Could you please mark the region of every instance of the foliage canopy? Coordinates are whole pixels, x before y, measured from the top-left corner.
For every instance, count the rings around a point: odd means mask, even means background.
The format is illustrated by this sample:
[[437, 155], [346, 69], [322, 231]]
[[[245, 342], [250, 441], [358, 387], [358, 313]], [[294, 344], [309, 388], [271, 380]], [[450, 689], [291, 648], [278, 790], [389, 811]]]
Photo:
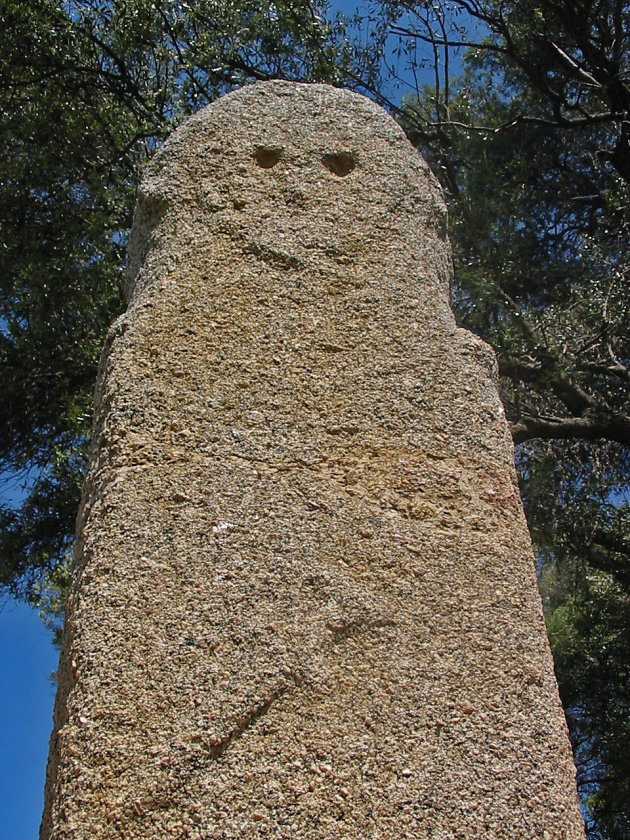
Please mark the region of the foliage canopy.
[[[466, 2], [390, 6], [402, 52], [417, 60], [420, 44], [428, 50], [435, 76], [433, 84], [406, 97], [400, 117], [409, 134], [424, 151], [449, 194], [455, 269], [455, 303], [459, 321], [491, 342], [498, 355], [503, 399], [516, 443], [522, 493], [539, 562], [540, 581], [561, 690], [578, 763], [578, 780], [591, 838], [630, 838], [630, 647], [630, 450], [629, 400], [630, 370], [630, 7], [620, 2]], [[461, 77], [449, 79], [446, 58], [466, 48]]]

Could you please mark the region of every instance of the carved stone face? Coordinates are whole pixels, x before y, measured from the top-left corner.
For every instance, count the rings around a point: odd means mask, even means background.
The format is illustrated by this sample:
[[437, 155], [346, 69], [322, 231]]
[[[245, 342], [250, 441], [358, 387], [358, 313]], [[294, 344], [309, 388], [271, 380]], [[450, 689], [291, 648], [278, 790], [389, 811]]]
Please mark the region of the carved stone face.
[[[324, 86], [273, 82], [257, 84], [225, 97], [197, 114], [170, 138], [151, 163], [143, 184], [135, 226], [136, 240], [149, 239], [147, 228], [159, 230], [158, 237], [170, 236], [180, 239], [188, 234], [199, 241], [199, 225], [209, 240], [223, 235], [247, 253], [257, 253], [275, 264], [289, 263], [296, 270], [317, 252], [319, 258], [342, 266], [387, 262], [387, 252], [416, 252], [420, 264], [425, 263], [427, 247], [445, 253], [446, 211], [440, 191], [424, 160], [412, 150], [403, 133], [380, 107], [353, 93]], [[131, 258], [131, 276], [135, 275], [146, 250], [134, 242]], [[448, 292], [448, 266], [444, 266], [440, 284], [442, 293]]]

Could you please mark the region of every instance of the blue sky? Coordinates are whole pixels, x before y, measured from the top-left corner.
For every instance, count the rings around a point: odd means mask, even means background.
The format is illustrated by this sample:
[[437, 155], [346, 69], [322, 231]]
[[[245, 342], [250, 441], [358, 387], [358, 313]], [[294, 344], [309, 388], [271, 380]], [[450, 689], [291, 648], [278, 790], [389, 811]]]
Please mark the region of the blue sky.
[[33, 840], [37, 839], [43, 804], [43, 791], [49, 738], [52, 730], [52, 710], [55, 688], [48, 677], [57, 667], [58, 653], [52, 644], [52, 636], [45, 628], [37, 613], [31, 607], [13, 602], [5, 602], [0, 610], [0, 824], [0, 834], [8, 840]]

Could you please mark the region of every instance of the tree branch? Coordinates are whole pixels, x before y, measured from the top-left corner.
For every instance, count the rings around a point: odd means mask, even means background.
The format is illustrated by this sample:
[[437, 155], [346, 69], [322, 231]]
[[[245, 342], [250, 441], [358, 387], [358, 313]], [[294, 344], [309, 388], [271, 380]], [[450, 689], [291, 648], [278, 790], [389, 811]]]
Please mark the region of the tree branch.
[[589, 371], [593, 373], [598, 373], [607, 376], [617, 378], [630, 383], [630, 368], [627, 367], [620, 363], [610, 365], [606, 365], [594, 363], [581, 363], [579, 366], [581, 370]]
[[589, 411], [578, 417], [526, 417], [511, 425], [511, 431], [514, 442], [518, 444], [535, 438], [546, 440], [563, 439], [606, 440], [619, 443], [625, 446], [630, 446], [630, 416], [612, 411], [603, 412]]
[[519, 379], [532, 383], [540, 383], [541, 379], [547, 380], [554, 395], [564, 404], [567, 409], [575, 414], [581, 414], [586, 411], [598, 409], [598, 402], [579, 386], [563, 375], [556, 360], [550, 357], [548, 367], [542, 362], [527, 362], [511, 359], [503, 359], [499, 361], [499, 371], [501, 375], [514, 379]]

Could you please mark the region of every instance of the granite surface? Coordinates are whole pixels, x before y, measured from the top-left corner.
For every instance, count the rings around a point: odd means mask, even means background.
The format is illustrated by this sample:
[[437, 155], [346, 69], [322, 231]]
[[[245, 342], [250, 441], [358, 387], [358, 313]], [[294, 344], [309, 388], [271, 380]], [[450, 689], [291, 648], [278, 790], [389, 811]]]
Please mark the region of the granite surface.
[[130, 249], [130, 308], [110, 331], [97, 387], [93, 452], [78, 524], [77, 560], [61, 662], [41, 840], [268, 838], [382, 840], [473, 838], [576, 840], [584, 837], [566, 728], [558, 696], [513, 461], [513, 450], [497, 388], [496, 360], [486, 344], [457, 327], [449, 306], [450, 263], [444, 202], [434, 177], [389, 115], [360, 95], [323, 86], [273, 82], [256, 84], [226, 96], [189, 119], [152, 159], [141, 188]]

